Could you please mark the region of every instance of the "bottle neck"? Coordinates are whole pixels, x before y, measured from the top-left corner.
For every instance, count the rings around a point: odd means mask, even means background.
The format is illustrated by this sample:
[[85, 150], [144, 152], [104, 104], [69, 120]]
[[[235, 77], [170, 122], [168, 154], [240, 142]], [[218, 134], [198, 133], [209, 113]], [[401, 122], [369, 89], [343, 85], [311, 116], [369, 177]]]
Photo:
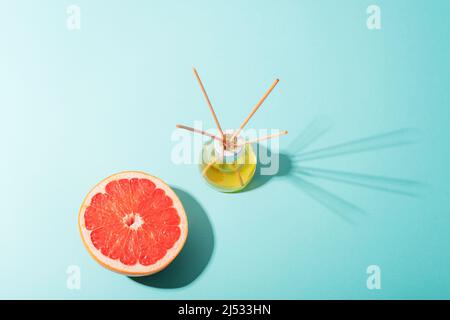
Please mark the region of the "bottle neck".
[[228, 130], [224, 133], [225, 143], [219, 140], [214, 140], [213, 147], [214, 147], [215, 157], [218, 163], [223, 164], [233, 164], [239, 161], [244, 154], [245, 148], [242, 144], [244, 140], [242, 137], [236, 137], [233, 142], [229, 141], [233, 135], [233, 131]]

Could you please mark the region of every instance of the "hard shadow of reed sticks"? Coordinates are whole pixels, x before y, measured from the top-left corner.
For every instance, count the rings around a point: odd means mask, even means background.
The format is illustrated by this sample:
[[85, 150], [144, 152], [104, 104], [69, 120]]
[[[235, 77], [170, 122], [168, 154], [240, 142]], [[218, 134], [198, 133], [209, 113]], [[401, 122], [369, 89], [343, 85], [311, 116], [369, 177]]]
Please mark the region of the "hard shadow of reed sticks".
[[178, 288], [187, 286], [197, 279], [208, 265], [214, 250], [214, 236], [213, 229], [206, 212], [197, 200], [187, 192], [176, 187], [172, 187], [182, 202], [188, 218], [189, 231], [187, 240], [181, 252], [167, 268], [153, 275], [142, 277], [128, 277], [132, 280], [146, 286], [158, 288]]
[[402, 129], [368, 137], [347, 142], [319, 149], [303, 153], [294, 153], [293, 156], [296, 161], [300, 162], [318, 159], [329, 158], [342, 155], [358, 153], [368, 151], [405, 145], [417, 142], [420, 133], [417, 129], [411, 128]]
[[297, 135], [289, 145], [287, 149], [291, 155], [298, 154], [302, 151], [306, 149], [316, 141], [328, 131], [329, 131], [332, 126], [332, 122], [329, 118], [321, 116], [323, 117], [318, 117], [308, 124], [304, 130], [298, 135]]
[[354, 224], [355, 219], [360, 215], [366, 213], [363, 209], [331, 192], [301, 177], [294, 174], [295, 175], [291, 175], [288, 181], [298, 188], [306, 194], [314, 199], [326, 207], [326, 208], [335, 213], [341, 218], [350, 224]]
[[383, 176], [364, 174], [344, 171], [340, 171], [318, 168], [299, 166], [294, 166], [292, 171], [300, 175], [316, 178], [325, 179], [363, 187], [408, 196], [415, 197], [419, 196], [422, 188], [423, 188], [423, 184], [417, 181]]
[[[400, 146], [414, 143], [418, 140], [420, 132], [416, 129], [412, 128], [406, 128], [351, 141], [311, 151], [300, 153], [314, 142], [326, 132], [331, 126], [330, 122], [325, 118], [320, 118], [315, 120], [302, 132], [297, 136], [285, 151], [279, 152], [279, 171], [274, 175], [261, 175], [262, 164], [258, 161], [255, 177], [245, 191], [251, 191], [264, 185], [269, 181], [277, 177], [288, 176], [294, 167], [297, 172], [305, 175], [316, 176], [320, 175], [318, 169], [315, 172], [303, 170], [299, 167], [303, 162], [311, 160], [327, 158], [356, 153], [378, 150], [379, 149]], [[349, 174], [345, 177], [337, 172], [327, 172], [327, 176], [331, 179], [333, 174], [335, 180], [345, 180], [349, 183], [353, 178], [355, 185], [358, 181], [363, 185], [370, 185], [375, 187], [373, 182], [377, 179], [379, 184], [384, 177], [371, 177], [367, 174], [364, 181], [362, 173], [357, 180], [357, 174]], [[257, 149], [258, 155], [263, 154], [276, 158], [276, 154], [272, 155], [271, 150], [259, 144]], [[394, 178], [384, 178], [385, 182], [394, 182]], [[324, 168], [320, 174], [324, 178], [325, 173]], [[367, 183], [372, 179], [372, 184]]]
[[276, 175], [266, 176], [258, 174], [249, 186], [249, 191], [260, 187], [274, 179], [284, 180], [298, 188], [306, 194], [314, 199], [336, 214], [347, 222], [353, 224], [354, 222], [354, 216], [364, 213], [364, 211], [352, 203], [341, 198], [337, 195], [331, 192], [326, 190], [312, 182], [307, 180], [295, 171], [295, 165], [292, 161], [292, 159], [289, 154], [281, 153], [279, 154], [280, 164], [280, 169]]
[[[273, 179], [285, 179], [328, 208], [349, 223], [353, 223], [352, 218], [357, 214], [365, 213], [362, 209], [350, 202], [341, 198], [335, 194], [309, 181], [316, 178], [330, 180], [397, 194], [414, 197], [418, 196], [423, 185], [417, 181], [367, 174], [308, 167], [302, 165], [304, 161], [326, 158], [399, 146], [415, 143], [418, 139], [420, 132], [413, 128], [406, 128], [343, 143], [303, 153], [298, 153], [304, 150], [314, 142], [330, 128], [330, 122], [322, 120], [314, 121], [300, 134], [295, 138], [288, 148], [289, 152], [283, 152], [278, 153], [279, 165], [279, 171], [274, 175], [269, 176], [261, 175], [261, 164], [258, 163], [256, 175], [245, 191], [251, 191], [263, 186]], [[270, 155], [271, 151], [259, 144], [258, 151]]]

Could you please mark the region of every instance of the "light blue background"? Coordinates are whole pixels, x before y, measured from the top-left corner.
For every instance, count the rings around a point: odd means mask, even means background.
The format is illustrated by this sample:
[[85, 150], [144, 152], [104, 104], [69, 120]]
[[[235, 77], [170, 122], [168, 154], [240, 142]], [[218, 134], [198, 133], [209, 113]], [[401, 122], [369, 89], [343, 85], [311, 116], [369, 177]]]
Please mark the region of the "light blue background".
[[[0, 298], [115, 298], [160, 299], [207, 298], [333, 298], [450, 298], [450, 256], [449, 147], [450, 1], [117, 1], [0, 1], [0, 129], [2, 180], [0, 210], [2, 231], [0, 235], [1, 251]], [[184, 257], [187, 269], [196, 258], [209, 261], [194, 280], [179, 286], [163, 285], [173, 273], [184, 272], [180, 263], [155, 285], [147, 286], [99, 267], [89, 256], [81, 242], [77, 228], [78, 207], [89, 189], [104, 177], [121, 170], [143, 170], [160, 177], [198, 201], [212, 227], [212, 252]], [[416, 143], [349, 153], [305, 162], [305, 166], [417, 181], [420, 187], [416, 197], [314, 177], [277, 177], [250, 191], [232, 195], [215, 192], [202, 182], [196, 166], [175, 166], [169, 157], [173, 144], [170, 139], [176, 123], [191, 125], [195, 119], [214, 125], [191, 71], [192, 65], [198, 68], [223, 127], [237, 127], [276, 76], [282, 81], [248, 125], [252, 128], [285, 128], [291, 133], [280, 141], [285, 150], [317, 117], [326, 117], [333, 125], [325, 134], [307, 146], [306, 152], [410, 127], [421, 133]], [[366, 6], [375, 3], [381, 7], [382, 30], [376, 31], [366, 29]], [[73, 2], [81, 7], [81, 31], [69, 31], [66, 27], [66, 7]], [[373, 291], [366, 289], [366, 266], [378, 264], [382, 271], [382, 289]], [[77, 264], [81, 269], [81, 290], [66, 289], [66, 267]], [[349, 223], [338, 214], [347, 207], [354, 223]], [[191, 236], [199, 238], [203, 229], [193, 225]], [[389, 187], [390, 179], [379, 180]]]

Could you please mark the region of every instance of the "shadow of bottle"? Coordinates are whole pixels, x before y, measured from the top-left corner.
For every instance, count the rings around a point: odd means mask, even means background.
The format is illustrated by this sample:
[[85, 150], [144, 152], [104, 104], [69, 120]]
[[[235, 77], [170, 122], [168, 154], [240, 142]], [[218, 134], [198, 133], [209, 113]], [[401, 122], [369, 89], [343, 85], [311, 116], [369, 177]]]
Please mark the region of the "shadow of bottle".
[[132, 280], [146, 286], [158, 288], [177, 288], [184, 287], [190, 284], [200, 276], [207, 266], [214, 250], [214, 236], [213, 229], [206, 212], [197, 200], [187, 192], [176, 187], [172, 187], [182, 202], [188, 218], [189, 230], [187, 239], [183, 249], [173, 262], [165, 269], [153, 275], [142, 277], [128, 277]]
[[[278, 158], [279, 164], [279, 169], [277, 173], [272, 175], [265, 175], [261, 174], [261, 169], [262, 165], [258, 161], [255, 174], [252, 180], [247, 187], [239, 192], [248, 192], [259, 188], [268, 183], [270, 180], [282, 177], [289, 177], [292, 170], [292, 160], [290, 155], [286, 153], [279, 153], [278, 155], [274, 154], [274, 158]], [[270, 155], [271, 151], [264, 147], [260, 145], [258, 148], [259, 152], [263, 152]]]

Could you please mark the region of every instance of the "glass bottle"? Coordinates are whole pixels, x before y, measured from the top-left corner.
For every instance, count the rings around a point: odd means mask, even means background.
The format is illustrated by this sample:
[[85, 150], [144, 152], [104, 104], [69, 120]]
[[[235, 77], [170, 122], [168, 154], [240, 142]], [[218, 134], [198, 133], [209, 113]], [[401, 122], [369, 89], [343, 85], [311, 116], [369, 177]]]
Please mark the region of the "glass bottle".
[[222, 192], [235, 192], [243, 189], [250, 183], [255, 173], [257, 160], [252, 144], [244, 144], [244, 139], [241, 137], [236, 137], [234, 143], [229, 143], [233, 131], [224, 132], [225, 139], [225, 143], [216, 139], [212, 139], [208, 141], [203, 145], [200, 162], [200, 171], [203, 177], [210, 186]]

